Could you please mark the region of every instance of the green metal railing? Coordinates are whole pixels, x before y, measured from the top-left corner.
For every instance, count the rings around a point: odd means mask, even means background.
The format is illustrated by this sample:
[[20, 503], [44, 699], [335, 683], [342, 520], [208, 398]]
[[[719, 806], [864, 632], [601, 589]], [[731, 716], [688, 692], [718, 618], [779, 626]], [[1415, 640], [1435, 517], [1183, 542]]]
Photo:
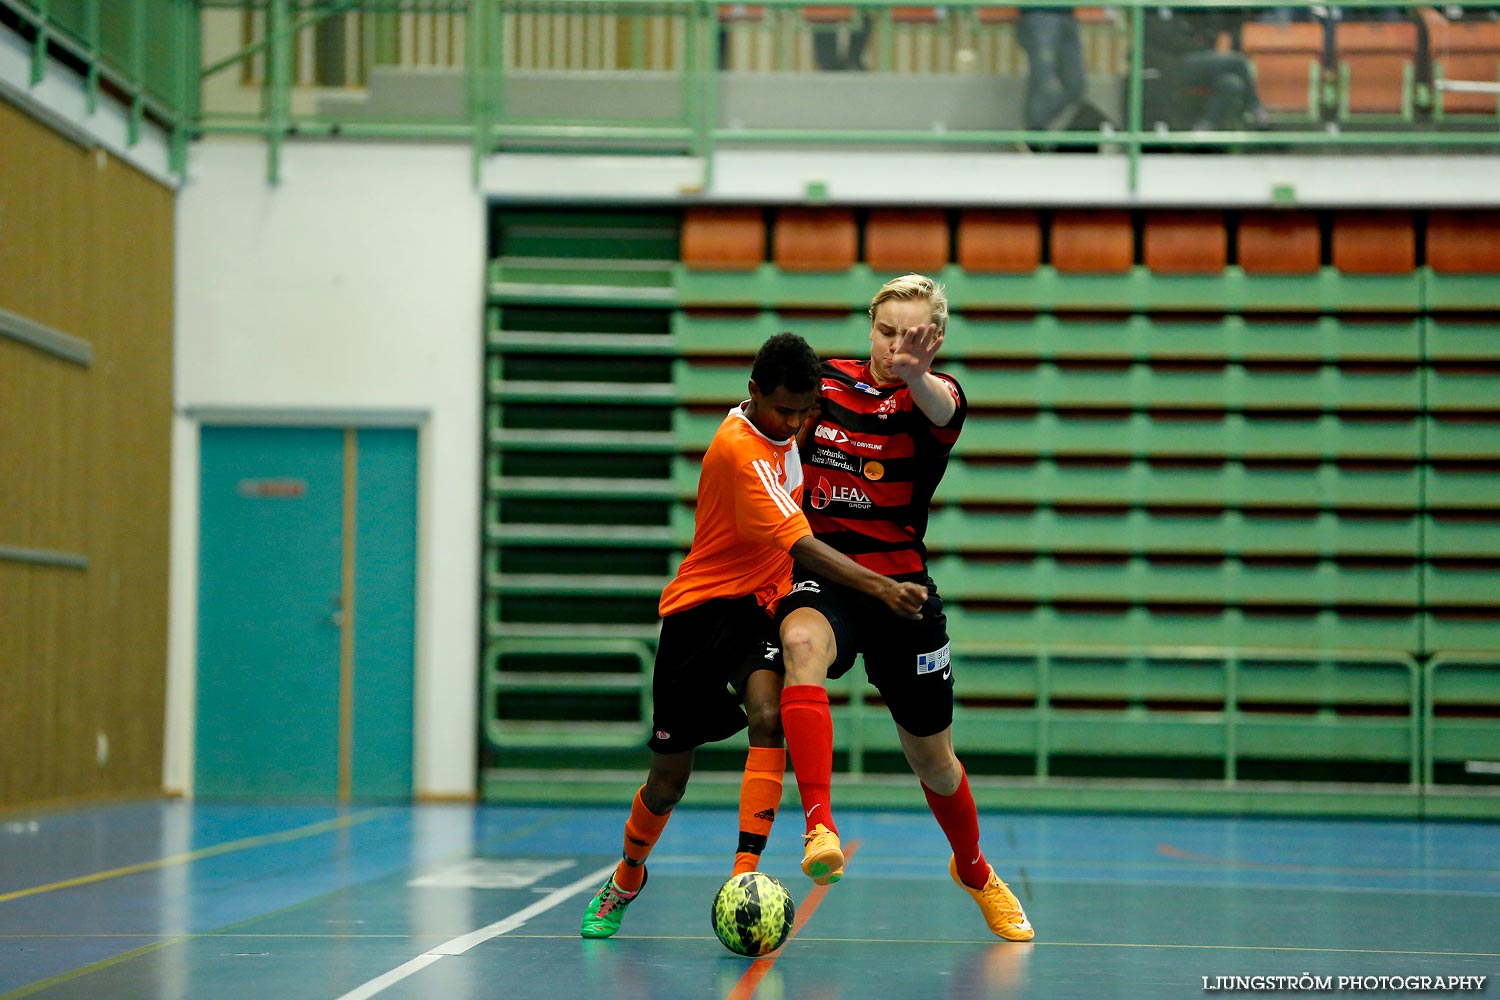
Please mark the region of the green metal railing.
[[[1490, 122], [1342, 120], [1305, 128], [1203, 133], [1165, 130], [1142, 120], [1144, 4], [1119, 4], [1113, 29], [1130, 53], [1122, 82], [1126, 100], [1121, 122], [1106, 131], [1030, 131], [1020, 128], [841, 128], [837, 95], [826, 94], [824, 84], [849, 83], [849, 75], [812, 73], [797, 77], [806, 102], [827, 107], [827, 118], [805, 127], [760, 126], [718, 119], [726, 74], [714, 50], [734, 27], [735, 8], [699, 0], [611, 0], [585, 3], [562, 0], [479, 0], [473, 3], [331, 3], [296, 6], [289, 0], [263, 0], [259, 3], [205, 3], [205, 10], [217, 7], [264, 12], [264, 36], [245, 49], [213, 62], [210, 73], [261, 51], [266, 53], [265, 100], [252, 120], [227, 121], [209, 112], [202, 122], [204, 130], [263, 134], [270, 143], [274, 177], [280, 140], [290, 134], [330, 134], [470, 139], [477, 162], [488, 153], [506, 148], [625, 149], [705, 155], [732, 144], [978, 149], [1044, 145], [1058, 149], [1106, 147], [1126, 155], [1131, 185], [1134, 189], [1141, 155], [1152, 151], [1233, 148], [1240, 151], [1348, 148], [1443, 150], [1500, 147], [1500, 131]], [[291, 110], [288, 44], [320, 19], [354, 12], [391, 18], [440, 15], [461, 17], [465, 36], [463, 64], [446, 67], [463, 81], [464, 108], [439, 120], [388, 115], [370, 119]], [[764, 78], [797, 69], [796, 49], [817, 26], [803, 19], [803, 5], [789, 0], [755, 4], [771, 54]], [[898, 75], [892, 49], [902, 28], [889, 0], [856, 0], [850, 7], [867, 14], [877, 41], [874, 68], [860, 83]], [[940, 8], [957, 33], [980, 30], [981, 0], [957, 0]], [[599, 113], [604, 96], [641, 86], [634, 108], [612, 116]], [[556, 95], [570, 93], [578, 107], [571, 111]], [[1174, 0], [1161, 6], [1210, 9]], [[1266, 0], [1249, 8], [1286, 6]]]
[[51, 57], [82, 69], [87, 113], [93, 114], [103, 99], [119, 102], [128, 112], [127, 145], [136, 146], [148, 118], [170, 136], [171, 169], [180, 176], [185, 170], [187, 144], [198, 115], [199, 80], [195, 71], [199, 39], [196, 6], [193, 0], [0, 0], [0, 11], [7, 12], [29, 43], [31, 58], [29, 82], [34, 88], [45, 79]]
[[[868, 73], [819, 72], [810, 60], [814, 34], [839, 29], [808, 15], [798, 0], [733, 5], [691, 0], [0, 0], [32, 45], [32, 84], [44, 77], [49, 52], [84, 69], [91, 106], [102, 94], [124, 102], [130, 112], [132, 144], [148, 116], [171, 133], [174, 170], [183, 170], [187, 138], [204, 133], [260, 135], [267, 140], [271, 179], [278, 178], [281, 146], [289, 137], [333, 135], [466, 141], [473, 147], [475, 166], [497, 149], [656, 151], [704, 156], [727, 146], [776, 145], [922, 149], [1102, 148], [1124, 155], [1133, 190], [1142, 155], [1162, 150], [1311, 151], [1357, 148], [1427, 152], [1500, 149], [1500, 94], [1496, 114], [1445, 115], [1436, 77], [1423, 80], [1421, 55], [1414, 56], [1409, 90], [1394, 117], [1350, 115], [1339, 88], [1345, 67], [1334, 64], [1309, 88], [1317, 104], [1310, 113], [1263, 131], [1188, 132], [1145, 121], [1144, 19], [1160, 7], [1212, 12], [1223, 5], [1173, 0], [1111, 4], [1108, 18], [1090, 20], [1091, 37], [1109, 47], [1090, 72], [1123, 98], [1114, 123], [1100, 131], [1046, 131], [896, 120], [890, 127], [847, 127], [849, 100], [880, 103], [880, 88], [1006, 79], [1012, 104], [1026, 67], [1006, 21], [982, 15], [998, 8], [981, 0], [952, 0], [911, 22], [891, 0], [854, 0], [846, 6], [869, 32]], [[725, 118], [723, 100], [733, 95], [818, 109], [810, 121], [768, 123]], [[365, 99], [386, 85], [426, 91], [432, 100], [398, 99], [386, 107]], [[1365, 11], [1404, 9], [1413, 19], [1425, 4], [1345, 4], [1345, 19]], [[1248, 12], [1309, 5], [1253, 0], [1233, 9]], [[1471, 0], [1461, 6], [1484, 13], [1500, 8], [1500, 0]], [[981, 66], [974, 53], [1006, 50]], [[1068, 6], [1056, 0], [1038, 0], [1033, 6]]]

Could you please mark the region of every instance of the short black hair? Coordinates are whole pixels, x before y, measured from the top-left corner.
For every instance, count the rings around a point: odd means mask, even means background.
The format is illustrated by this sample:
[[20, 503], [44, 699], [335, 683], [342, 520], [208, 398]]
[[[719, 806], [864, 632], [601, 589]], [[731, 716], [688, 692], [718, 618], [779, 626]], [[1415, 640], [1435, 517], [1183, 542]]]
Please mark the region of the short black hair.
[[758, 351], [750, 376], [762, 394], [770, 395], [783, 386], [792, 392], [804, 392], [820, 387], [822, 375], [821, 363], [810, 345], [800, 336], [791, 332], [781, 332], [767, 339]]

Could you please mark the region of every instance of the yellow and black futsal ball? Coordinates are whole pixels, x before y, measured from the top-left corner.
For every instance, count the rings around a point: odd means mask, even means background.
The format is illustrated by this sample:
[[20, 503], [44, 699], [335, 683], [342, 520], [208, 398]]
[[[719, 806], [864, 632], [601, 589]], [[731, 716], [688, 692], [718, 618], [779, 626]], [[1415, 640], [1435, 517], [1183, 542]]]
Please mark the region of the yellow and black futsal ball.
[[726, 947], [738, 954], [752, 957], [770, 953], [782, 945], [790, 934], [795, 916], [794, 902], [783, 884], [775, 878], [762, 872], [754, 871], [733, 876], [719, 889], [713, 902], [711, 917], [715, 934]]

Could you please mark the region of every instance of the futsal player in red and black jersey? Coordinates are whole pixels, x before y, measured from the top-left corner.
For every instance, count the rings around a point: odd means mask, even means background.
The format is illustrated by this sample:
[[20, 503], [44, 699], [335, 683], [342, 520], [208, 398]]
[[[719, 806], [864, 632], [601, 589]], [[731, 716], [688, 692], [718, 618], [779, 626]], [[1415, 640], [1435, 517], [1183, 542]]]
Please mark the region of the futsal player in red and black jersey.
[[914, 273], [887, 282], [872, 299], [869, 361], [837, 360], [823, 363], [819, 414], [804, 442], [805, 512], [815, 537], [872, 570], [926, 587], [929, 595], [919, 618], [899, 618], [881, 603], [798, 564], [791, 593], [780, 602], [778, 618], [786, 672], [780, 712], [788, 751], [793, 761], [807, 829], [803, 871], [820, 885], [842, 878], [844, 858], [831, 808], [832, 728], [826, 682], [847, 672], [861, 653], [868, 678], [890, 709], [906, 757], [953, 852], [949, 874], [976, 899], [992, 932], [1007, 940], [1028, 941], [1035, 935], [1022, 906], [982, 854], [976, 806], [965, 773], [952, 745], [953, 669], [941, 598], [927, 571], [924, 537], [930, 504], [966, 417], [966, 400], [957, 380], [930, 367], [943, 342], [949, 309], [941, 284]]

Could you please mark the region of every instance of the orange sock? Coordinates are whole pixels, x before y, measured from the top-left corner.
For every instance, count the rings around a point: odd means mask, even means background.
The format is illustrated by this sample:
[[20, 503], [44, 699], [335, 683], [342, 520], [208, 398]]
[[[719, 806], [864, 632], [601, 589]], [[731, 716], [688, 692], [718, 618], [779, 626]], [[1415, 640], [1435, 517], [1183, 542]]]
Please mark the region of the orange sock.
[[617, 887], [626, 892], [633, 892], [639, 889], [644, 880], [644, 863], [654, 847], [670, 817], [670, 812], [660, 816], [648, 810], [641, 796], [642, 785], [634, 797], [630, 816], [625, 825], [623, 858], [616, 868], [614, 880]]
[[827, 691], [819, 685], [794, 685], [783, 688], [781, 701], [782, 721], [789, 753], [792, 760], [807, 829], [810, 833], [819, 822], [833, 832], [837, 832], [831, 813], [831, 787], [833, 732]]
[[732, 875], [757, 870], [760, 858], [767, 842], [782, 795], [786, 753], [784, 749], [752, 746], [748, 752], [742, 781], [739, 809], [739, 841]]

